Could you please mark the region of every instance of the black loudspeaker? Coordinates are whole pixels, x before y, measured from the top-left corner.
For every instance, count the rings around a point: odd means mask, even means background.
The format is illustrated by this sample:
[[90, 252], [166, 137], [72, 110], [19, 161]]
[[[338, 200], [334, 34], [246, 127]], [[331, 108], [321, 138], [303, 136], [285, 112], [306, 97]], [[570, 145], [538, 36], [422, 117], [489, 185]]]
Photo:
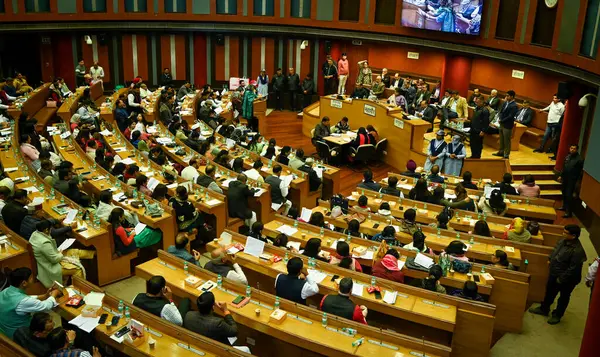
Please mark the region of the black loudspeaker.
[[225, 42], [224, 35], [220, 34], [217, 34], [215, 37], [216, 44], [219, 45], [224, 45]]
[[326, 54], [330, 54], [331, 53], [331, 49], [332, 45], [331, 41], [325, 41], [325, 52]]
[[102, 46], [105, 46], [107, 43], [107, 35], [105, 34], [99, 34], [97, 37], [98, 44]]
[[571, 95], [571, 91], [570, 84], [567, 82], [559, 82], [557, 92], [557, 94], [560, 99], [564, 100], [568, 99]]

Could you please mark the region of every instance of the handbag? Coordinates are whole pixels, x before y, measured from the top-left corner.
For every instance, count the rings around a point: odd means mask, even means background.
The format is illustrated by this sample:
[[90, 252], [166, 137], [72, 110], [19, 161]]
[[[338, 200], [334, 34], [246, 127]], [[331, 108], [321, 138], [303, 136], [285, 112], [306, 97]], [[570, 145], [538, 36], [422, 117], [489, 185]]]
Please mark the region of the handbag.
[[363, 215], [359, 213], [354, 213], [349, 216], [345, 217], [344, 221], [349, 222], [355, 219], [360, 223], [363, 223], [366, 219], [367, 218]]
[[49, 108], [56, 108], [57, 106], [57, 102], [52, 100], [47, 100], [46, 103], [46, 107]]
[[529, 221], [526, 227], [527, 231], [529, 231], [532, 236], [536, 236], [539, 234], [540, 226], [538, 222], [534, 221]]
[[151, 217], [161, 217], [164, 212], [164, 211], [157, 202], [149, 202], [145, 204], [145, 215], [149, 215]]
[[453, 260], [452, 261], [452, 267], [455, 272], [461, 273], [465, 274], [470, 272], [472, 267], [470, 263], [461, 260], [455, 259]]

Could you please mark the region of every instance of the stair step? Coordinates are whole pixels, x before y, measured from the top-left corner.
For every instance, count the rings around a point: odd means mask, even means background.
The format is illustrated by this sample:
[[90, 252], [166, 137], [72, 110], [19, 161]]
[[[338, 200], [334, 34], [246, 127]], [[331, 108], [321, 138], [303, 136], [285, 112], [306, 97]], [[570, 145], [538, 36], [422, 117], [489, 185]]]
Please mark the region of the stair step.
[[562, 196], [562, 191], [560, 190], [542, 190], [540, 194], [542, 197], [546, 198], [549, 196]]
[[542, 180], [550, 180], [554, 178], [556, 174], [552, 171], [548, 170], [543, 170], [545, 171], [512, 171], [512, 174], [515, 181], [523, 179], [525, 176], [530, 174], [537, 180], [535, 181]]
[[528, 171], [532, 172], [553, 170], [555, 166], [554, 164], [511, 164], [511, 170], [516, 171]]

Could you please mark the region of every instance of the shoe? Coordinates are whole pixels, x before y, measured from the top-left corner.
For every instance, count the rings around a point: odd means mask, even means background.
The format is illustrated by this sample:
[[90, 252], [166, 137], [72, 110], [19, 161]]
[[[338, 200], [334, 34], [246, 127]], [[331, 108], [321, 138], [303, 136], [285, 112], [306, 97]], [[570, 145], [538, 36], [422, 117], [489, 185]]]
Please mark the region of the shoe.
[[537, 153], [541, 153], [544, 151], [542, 149], [538, 148], [537, 148], [533, 150], [533, 152]]
[[572, 213], [565, 213], [563, 216], [563, 218], [569, 218], [573, 217]]
[[504, 153], [497, 152], [498, 153], [494, 153], [491, 155], [501, 157], [505, 156], [502, 154]]
[[531, 313], [540, 315], [544, 316], [548, 316], [548, 312], [544, 312], [541, 308], [541, 306], [536, 306], [538, 307], [531, 307], [528, 311]]
[[566, 210], [564, 206], [560, 206], [562, 207], [557, 208], [557, 210], [561, 210], [562, 211]]
[[553, 325], [558, 324], [561, 320], [561, 318], [556, 316], [551, 316], [547, 321], [548, 324]]
[[553, 152], [552, 149], [548, 149], [547, 148], [546, 153], [552, 153]]

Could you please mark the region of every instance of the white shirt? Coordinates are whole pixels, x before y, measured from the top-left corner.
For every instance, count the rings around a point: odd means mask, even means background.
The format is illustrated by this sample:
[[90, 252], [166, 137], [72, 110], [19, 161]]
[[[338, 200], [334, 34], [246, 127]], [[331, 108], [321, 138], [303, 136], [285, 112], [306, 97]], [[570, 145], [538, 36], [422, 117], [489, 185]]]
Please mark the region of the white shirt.
[[263, 182], [264, 182], [264, 180], [260, 174], [256, 169], [253, 168], [245, 171], [244, 172], [244, 173], [247, 177], [256, 181]]
[[151, 94], [151, 91], [148, 90], [143, 88], [140, 88], [140, 95], [141, 99], [145, 99], [147, 97]]
[[[309, 297], [310, 297], [319, 293], [319, 289], [318, 285], [315, 280], [314, 280], [310, 274], [309, 273], [306, 277], [306, 281], [302, 288], [301, 293], [301, 300], [305, 300]], [[277, 281], [279, 277], [279, 276], [284, 275], [280, 273], [277, 277], [275, 282], [275, 286], [277, 285]]]
[[239, 264], [235, 263], [233, 265], [233, 270], [230, 270], [227, 275], [226, 278], [233, 281], [233, 282], [238, 283], [245, 285], [249, 284], [248, 283], [247, 279]]
[[99, 65], [97, 69], [93, 66], [92, 66], [89, 71], [90, 75], [91, 75], [92, 79], [103, 79], [104, 77], [104, 71], [102, 67], [100, 66]]
[[181, 176], [184, 180], [189, 181], [195, 182], [198, 176], [200, 175], [196, 168], [192, 166], [186, 166], [181, 172]]
[[140, 104], [135, 102], [135, 97], [133, 93], [129, 93], [127, 99], [128, 97], [128, 105], [134, 107], [139, 107], [142, 105]]
[[565, 108], [563, 103], [559, 101], [560, 102], [556, 103], [553, 102], [548, 106], [546, 108], [542, 109], [542, 111], [546, 111], [548, 112], [548, 116], [547, 123], [550, 124], [554, 124], [559, 122], [562, 115], [563, 115]]
[[31, 313], [45, 311], [50, 310], [58, 305], [54, 297], [52, 296], [48, 297], [46, 300], [42, 301], [37, 298], [37, 296], [28, 296], [19, 302], [16, 307], [15, 312], [20, 315], [25, 315]]
[[[164, 305], [160, 315], [161, 318], [179, 326], [183, 326], [183, 319], [176, 305], [172, 302]], [[135, 297], [132, 302], [135, 301]]]
[[140, 133], [146, 133], [146, 128], [143, 122], [137, 122], [132, 133], [137, 130], [138, 131], [140, 131]]
[[451, 98], [449, 97], [443, 97], [441, 102], [441, 106], [444, 106], [448, 103], [446, 102]]
[[[0, 109], [9, 109], [9, 105], [5, 105], [0, 103]], [[13, 101], [17, 99], [16, 98], [11, 96], [7, 94], [6, 95], [9, 101]]]

